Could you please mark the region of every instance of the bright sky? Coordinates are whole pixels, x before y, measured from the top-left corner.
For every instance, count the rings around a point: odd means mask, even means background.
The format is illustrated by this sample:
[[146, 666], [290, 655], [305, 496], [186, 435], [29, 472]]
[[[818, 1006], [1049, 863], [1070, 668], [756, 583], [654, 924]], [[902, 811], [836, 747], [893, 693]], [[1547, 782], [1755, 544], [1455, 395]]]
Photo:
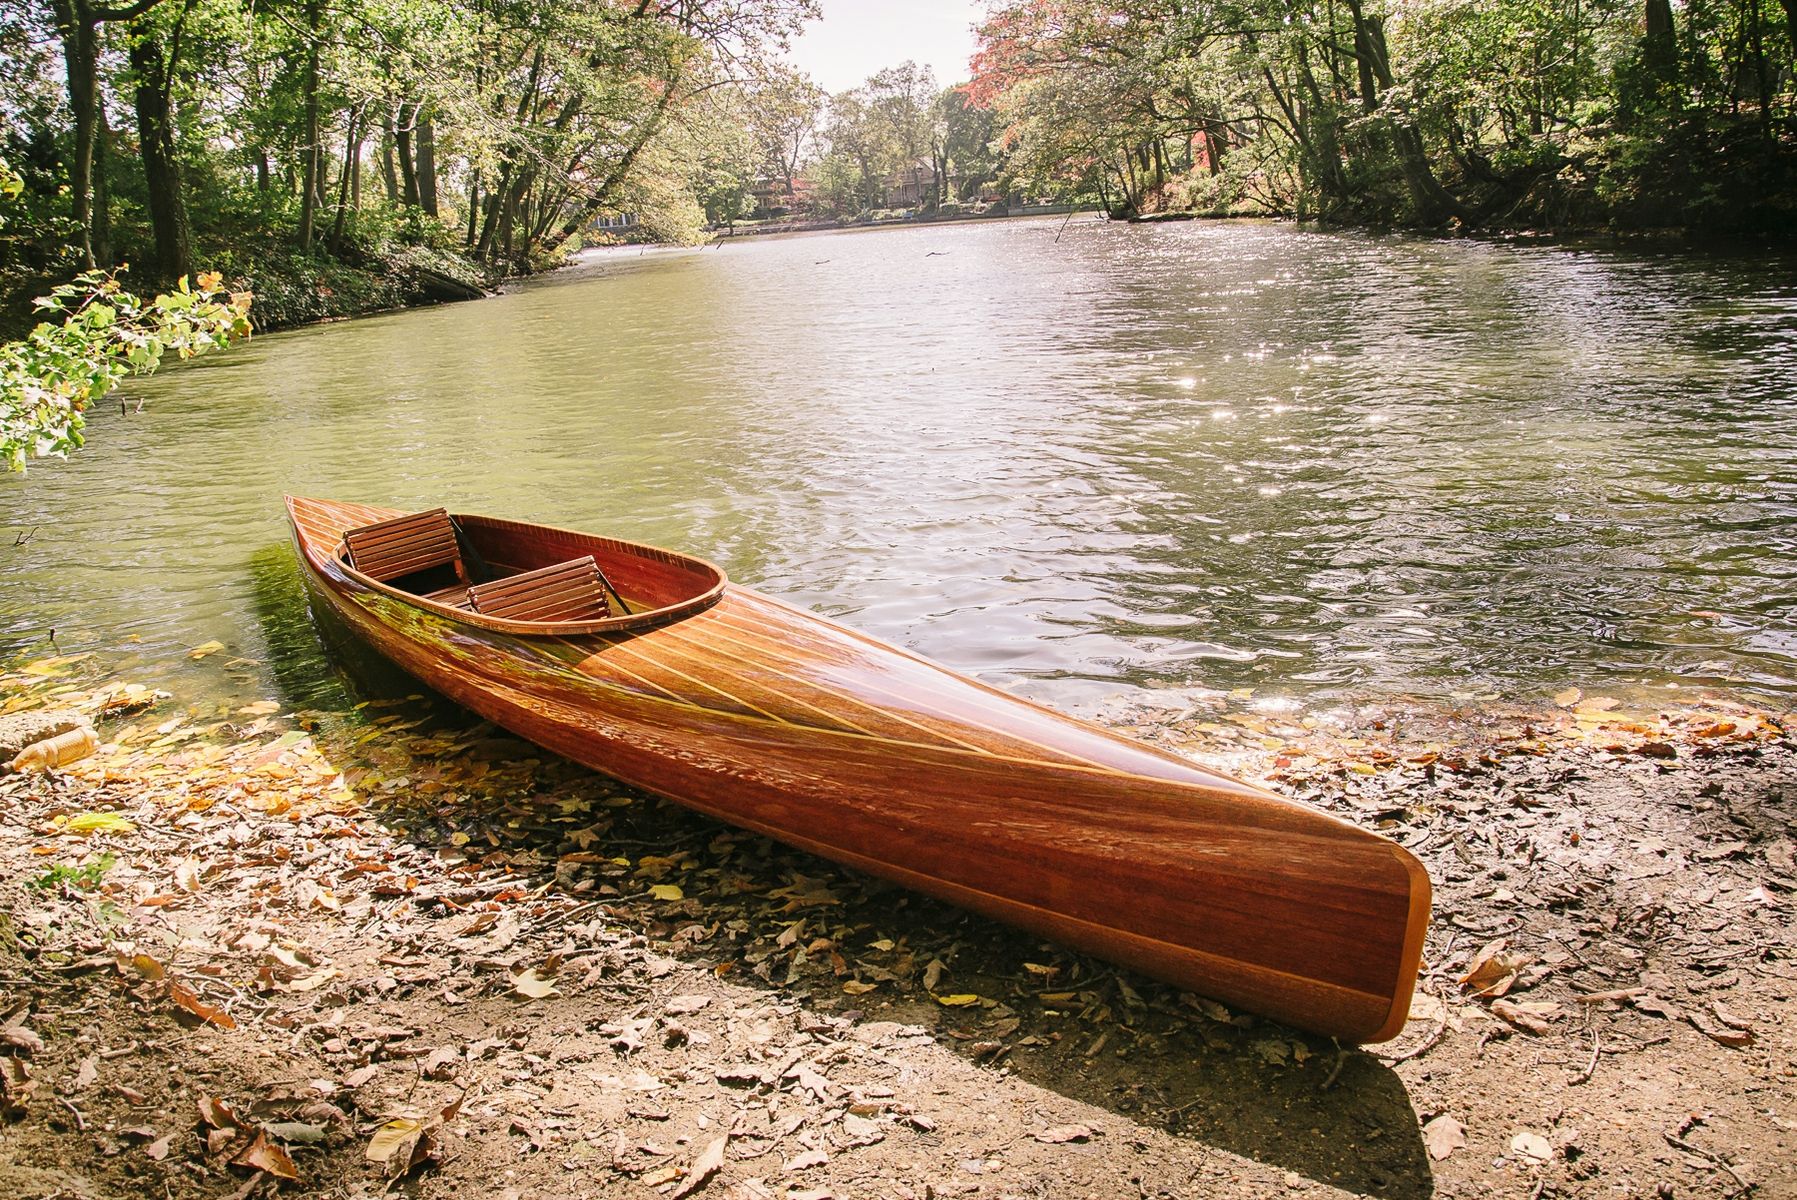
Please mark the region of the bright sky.
[[804, 34], [794, 42], [791, 59], [830, 94], [856, 87], [881, 68], [896, 65], [908, 59], [932, 68], [941, 86], [963, 81], [968, 77], [967, 63], [976, 46], [973, 26], [983, 18], [985, 5], [978, 0], [821, 0], [822, 20], [808, 22]]

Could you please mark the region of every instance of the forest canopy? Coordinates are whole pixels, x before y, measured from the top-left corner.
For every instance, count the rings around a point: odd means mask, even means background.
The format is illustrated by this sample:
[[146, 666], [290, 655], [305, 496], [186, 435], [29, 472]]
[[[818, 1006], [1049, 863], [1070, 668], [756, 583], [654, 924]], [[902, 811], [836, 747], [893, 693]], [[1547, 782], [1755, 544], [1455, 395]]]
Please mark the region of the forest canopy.
[[825, 223], [1007, 212], [1036, 201], [1100, 207], [1115, 216], [1248, 213], [1431, 229], [1672, 229], [1705, 234], [1786, 233], [1797, 227], [1797, 0], [994, 0], [978, 30], [979, 49], [961, 80], [903, 61], [832, 97], [786, 60], [790, 40], [818, 11], [814, 0], [22, 0], [0, 12], [0, 154], [17, 173], [0, 244], [0, 291], [10, 320], [75, 273], [130, 262], [142, 287], [209, 270], [256, 297], [256, 323], [267, 327], [422, 300], [474, 295], [498, 277], [551, 265], [569, 250], [613, 237], [690, 243], [745, 220]]

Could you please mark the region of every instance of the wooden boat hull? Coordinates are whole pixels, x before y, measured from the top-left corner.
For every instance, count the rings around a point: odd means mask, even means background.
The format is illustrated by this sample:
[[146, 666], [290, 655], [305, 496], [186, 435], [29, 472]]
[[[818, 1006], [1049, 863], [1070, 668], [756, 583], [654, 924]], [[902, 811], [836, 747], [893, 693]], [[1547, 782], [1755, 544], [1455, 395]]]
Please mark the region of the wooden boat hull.
[[313, 596], [378, 652], [434, 689], [522, 737], [621, 780], [711, 815], [1213, 997], [1330, 1036], [1367, 1043], [1395, 1037], [1406, 1019], [1429, 910], [1430, 882], [1416, 859], [1386, 839], [1246, 783], [992, 689], [911, 654], [749, 589], [727, 583], [711, 606], [654, 627], [558, 637], [480, 628], [396, 596], [349, 571], [336, 552], [343, 530], [396, 515], [393, 509], [289, 498], [296, 538]]

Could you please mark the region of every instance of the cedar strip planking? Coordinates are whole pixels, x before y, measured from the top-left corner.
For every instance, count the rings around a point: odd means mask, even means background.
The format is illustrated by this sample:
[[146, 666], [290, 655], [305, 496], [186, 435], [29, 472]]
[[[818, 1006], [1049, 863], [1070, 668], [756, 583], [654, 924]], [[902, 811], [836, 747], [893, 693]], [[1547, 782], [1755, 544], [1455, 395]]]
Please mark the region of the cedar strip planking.
[[409, 597], [350, 568], [340, 552], [346, 530], [393, 515], [390, 510], [290, 498], [289, 505], [314, 602], [330, 608], [376, 650], [455, 700], [545, 747], [708, 813], [1219, 998], [1335, 1037], [1379, 1042], [1401, 1030], [1416, 976], [1430, 900], [1427, 876], [1409, 853], [1376, 835], [1255, 787], [956, 675], [911, 654], [723, 580], [708, 564], [655, 548], [471, 515], [458, 518], [485, 559], [533, 569], [590, 552], [623, 591], [654, 610], [632, 621], [498, 622]]

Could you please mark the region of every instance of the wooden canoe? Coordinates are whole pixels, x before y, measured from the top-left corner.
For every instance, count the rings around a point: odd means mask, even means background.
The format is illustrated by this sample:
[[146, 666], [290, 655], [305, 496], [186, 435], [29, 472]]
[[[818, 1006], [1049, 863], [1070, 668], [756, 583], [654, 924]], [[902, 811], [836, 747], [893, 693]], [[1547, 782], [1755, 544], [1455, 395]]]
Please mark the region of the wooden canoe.
[[287, 504], [312, 596], [373, 648], [430, 687], [526, 739], [595, 769], [718, 818], [1137, 969], [1203, 995], [1347, 1041], [1376, 1042], [1396, 1036], [1406, 1019], [1429, 912], [1430, 881], [1415, 857], [1383, 837], [1184, 759], [1006, 694], [816, 615], [730, 582], [710, 563], [648, 546], [470, 514], [456, 518], [475, 562], [500, 577], [592, 554], [630, 613], [557, 624], [488, 617], [384, 583], [351, 567], [345, 533], [402, 514], [359, 504], [289, 497]]

